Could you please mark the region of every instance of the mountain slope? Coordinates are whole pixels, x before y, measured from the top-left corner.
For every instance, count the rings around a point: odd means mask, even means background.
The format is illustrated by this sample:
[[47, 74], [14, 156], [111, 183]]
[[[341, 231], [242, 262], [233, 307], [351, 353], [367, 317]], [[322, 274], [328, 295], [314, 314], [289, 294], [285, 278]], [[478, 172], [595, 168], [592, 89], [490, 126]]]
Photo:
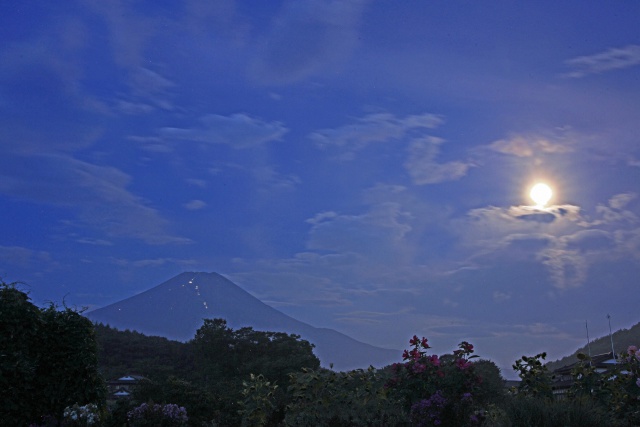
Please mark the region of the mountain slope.
[[227, 279], [217, 273], [185, 272], [155, 287], [137, 295], [85, 314], [93, 321], [103, 323], [119, 329], [135, 330], [144, 334], [162, 336], [173, 340], [184, 341], [191, 339], [202, 324], [204, 318], [224, 318], [230, 327], [236, 329], [247, 325], [257, 330], [294, 333], [316, 345], [314, 351], [325, 367], [333, 364], [335, 370], [348, 370], [372, 366], [381, 367], [400, 360], [400, 352], [373, 346], [357, 341], [332, 329], [317, 328], [297, 320], [265, 304]]
[[622, 352], [626, 352], [628, 347], [632, 345], [640, 346], [640, 322], [629, 329], [621, 329], [613, 333], [611, 337], [608, 335], [592, 340], [588, 348], [586, 345], [578, 349], [572, 354], [555, 361], [550, 362], [546, 364], [547, 368], [552, 371], [576, 362], [578, 353], [589, 354], [589, 349], [592, 356], [611, 352], [611, 339], [613, 339], [614, 349], [617, 355]]

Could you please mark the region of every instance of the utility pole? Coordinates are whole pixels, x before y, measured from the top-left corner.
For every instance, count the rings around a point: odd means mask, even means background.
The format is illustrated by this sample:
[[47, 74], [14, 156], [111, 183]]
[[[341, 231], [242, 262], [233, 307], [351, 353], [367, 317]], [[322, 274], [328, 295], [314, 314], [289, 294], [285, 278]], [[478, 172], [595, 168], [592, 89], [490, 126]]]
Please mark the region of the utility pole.
[[587, 343], [589, 359], [590, 367], [591, 365], [591, 356], [590, 341], [588, 329], [588, 321], [585, 321], [586, 332], [587, 336]]
[[612, 353], [615, 365], [617, 362], [617, 360], [614, 348], [613, 340], [612, 335], [611, 323], [610, 318], [611, 318], [610, 314], [607, 314], [607, 318], [609, 323], [610, 337], [612, 352]]

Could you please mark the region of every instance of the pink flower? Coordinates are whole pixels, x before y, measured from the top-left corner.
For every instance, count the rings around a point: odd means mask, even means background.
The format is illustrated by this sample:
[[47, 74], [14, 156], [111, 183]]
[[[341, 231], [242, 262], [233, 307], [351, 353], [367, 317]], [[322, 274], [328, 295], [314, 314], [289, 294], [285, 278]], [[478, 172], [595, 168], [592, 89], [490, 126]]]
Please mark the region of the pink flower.
[[408, 350], [404, 350], [403, 354], [402, 355], [403, 360], [406, 360], [410, 358]]
[[419, 360], [422, 355], [422, 353], [416, 348], [415, 348], [409, 353], [413, 360]]
[[635, 346], [632, 345], [628, 347], [627, 352], [630, 355], [635, 355], [639, 349]]
[[419, 339], [415, 334], [412, 339], [409, 341], [410, 345], [414, 346], [418, 344], [420, 341]]
[[429, 360], [432, 365], [438, 367], [436, 366], [440, 366], [440, 361], [437, 355], [433, 355], [429, 357]]
[[471, 344], [465, 341], [464, 341], [460, 344], [460, 348], [465, 352], [469, 353], [473, 352], [474, 346]]
[[458, 368], [462, 370], [464, 370], [470, 367], [471, 365], [471, 363], [461, 358], [462, 359], [457, 359], [455, 363]]
[[426, 349], [431, 347], [428, 344], [428, 343], [427, 339], [423, 337], [421, 343], [422, 347]]
[[426, 369], [426, 365], [419, 363], [415, 363], [413, 367], [414, 374], [415, 373], [420, 373], [425, 371]]

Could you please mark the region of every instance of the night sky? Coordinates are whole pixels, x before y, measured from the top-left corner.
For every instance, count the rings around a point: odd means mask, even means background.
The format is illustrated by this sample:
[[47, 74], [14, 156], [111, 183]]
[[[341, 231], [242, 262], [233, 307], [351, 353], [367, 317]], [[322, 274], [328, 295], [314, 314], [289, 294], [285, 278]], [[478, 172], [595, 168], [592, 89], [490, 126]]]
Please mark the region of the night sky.
[[[586, 344], [586, 320], [592, 338], [608, 334], [608, 313], [614, 330], [640, 322], [640, 5], [637, 0], [609, 2], [557, 1], [524, 2], [312, 0], [280, 1], [102, 1], [4, 2], [0, 7], [0, 272], [4, 282], [21, 281], [38, 305], [50, 301], [75, 307], [98, 308], [144, 291], [184, 271], [217, 271], [274, 308], [314, 326], [334, 328], [366, 343], [402, 350], [413, 334], [428, 337], [435, 353], [449, 352], [463, 339], [475, 344], [478, 355], [497, 361], [507, 376], [515, 358], [545, 350], [553, 361]], [[537, 181], [549, 184], [554, 194], [546, 206], [536, 206], [527, 193]]]

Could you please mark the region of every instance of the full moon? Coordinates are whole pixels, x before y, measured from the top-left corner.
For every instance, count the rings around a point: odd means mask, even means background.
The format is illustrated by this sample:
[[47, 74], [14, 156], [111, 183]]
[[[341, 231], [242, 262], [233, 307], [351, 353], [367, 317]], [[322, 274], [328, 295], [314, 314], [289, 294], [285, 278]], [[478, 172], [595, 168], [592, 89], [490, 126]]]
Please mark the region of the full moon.
[[536, 207], [543, 208], [548, 202], [552, 196], [552, 191], [550, 187], [546, 184], [542, 183], [537, 183], [531, 188], [530, 192], [530, 196], [532, 200], [536, 203]]

